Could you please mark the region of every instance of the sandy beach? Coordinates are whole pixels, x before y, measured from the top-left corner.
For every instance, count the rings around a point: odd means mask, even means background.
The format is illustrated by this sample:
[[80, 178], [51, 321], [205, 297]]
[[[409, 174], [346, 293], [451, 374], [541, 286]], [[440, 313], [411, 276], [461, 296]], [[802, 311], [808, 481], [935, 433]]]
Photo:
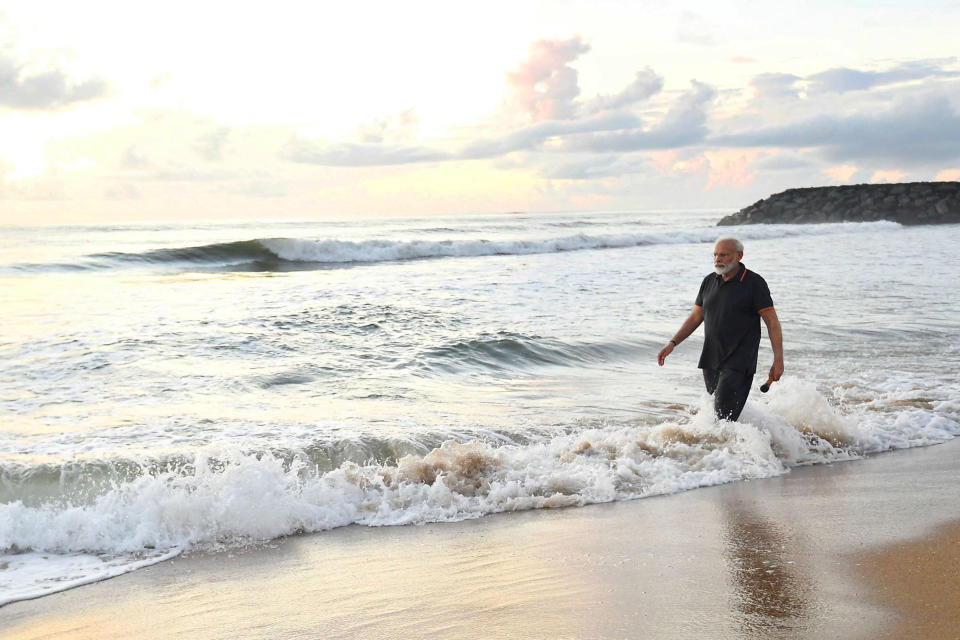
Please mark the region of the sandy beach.
[[797, 469], [782, 477], [702, 489], [665, 497], [571, 509], [503, 514], [459, 523], [383, 528], [350, 527], [287, 540], [240, 553], [196, 553], [113, 579], [0, 609], [0, 635], [5, 638], [420, 638], [957, 638], [958, 564], [960, 506], [960, 441], [946, 444], [879, 455], [864, 460]]
[[924, 538], [905, 543], [897, 543], [863, 554], [858, 560], [859, 566], [881, 601], [892, 606], [899, 616], [899, 624], [883, 632], [879, 637], [926, 639], [960, 639], [960, 608], [956, 607], [960, 599], [960, 522], [953, 522], [939, 528], [936, 532]]
[[592, 640], [960, 640], [960, 299], [949, 295], [960, 279], [960, 56], [955, 55], [960, 2], [518, 2], [164, 3], [149, 11], [132, 2], [13, 2], [0, 10], [0, 640], [262, 640], [285, 639]]

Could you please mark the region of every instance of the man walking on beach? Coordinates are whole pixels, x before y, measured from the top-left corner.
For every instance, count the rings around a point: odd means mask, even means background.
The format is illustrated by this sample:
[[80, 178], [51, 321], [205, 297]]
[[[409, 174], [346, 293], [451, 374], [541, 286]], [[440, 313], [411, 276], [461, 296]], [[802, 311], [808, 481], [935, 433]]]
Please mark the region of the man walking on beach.
[[707, 391], [714, 396], [714, 409], [718, 418], [733, 421], [737, 420], [745, 404], [757, 365], [760, 336], [760, 317], [765, 321], [775, 359], [768, 375], [771, 381], [779, 380], [784, 370], [781, 329], [766, 282], [761, 276], [749, 270], [740, 262], [744, 249], [742, 242], [734, 238], [722, 238], [716, 242], [714, 250], [715, 273], [708, 274], [703, 280], [692, 311], [675, 335], [658, 354], [658, 365], [663, 366], [667, 356], [701, 324], [705, 322], [705, 338], [698, 367], [702, 370]]

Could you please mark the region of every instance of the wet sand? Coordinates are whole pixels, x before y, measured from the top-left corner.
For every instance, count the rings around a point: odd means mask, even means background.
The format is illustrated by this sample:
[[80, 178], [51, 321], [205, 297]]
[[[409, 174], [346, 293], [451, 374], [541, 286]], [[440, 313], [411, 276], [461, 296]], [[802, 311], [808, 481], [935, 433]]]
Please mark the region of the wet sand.
[[466, 522], [376, 529], [353, 527], [289, 539], [239, 553], [194, 554], [96, 584], [0, 608], [0, 638], [706, 638], [956, 638], [957, 567], [960, 536], [960, 440], [941, 445], [880, 455], [864, 460], [794, 470], [783, 477], [695, 490], [677, 495], [582, 508], [503, 514]]
[[898, 543], [864, 554], [857, 559], [862, 573], [881, 601], [892, 607], [899, 615], [900, 622], [881, 636], [885, 638], [910, 638], [916, 640], [960, 639], [960, 521], [939, 528], [935, 533], [925, 538], [906, 543]]

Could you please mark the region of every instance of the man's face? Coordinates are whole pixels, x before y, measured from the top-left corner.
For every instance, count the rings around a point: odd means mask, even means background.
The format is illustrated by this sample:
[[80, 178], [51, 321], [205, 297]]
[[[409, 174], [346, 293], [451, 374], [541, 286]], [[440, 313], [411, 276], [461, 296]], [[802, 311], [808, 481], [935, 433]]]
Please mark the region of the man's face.
[[729, 242], [719, 242], [715, 245], [714, 252], [715, 272], [719, 275], [724, 276], [728, 274], [738, 267], [743, 252], [737, 252], [735, 243]]

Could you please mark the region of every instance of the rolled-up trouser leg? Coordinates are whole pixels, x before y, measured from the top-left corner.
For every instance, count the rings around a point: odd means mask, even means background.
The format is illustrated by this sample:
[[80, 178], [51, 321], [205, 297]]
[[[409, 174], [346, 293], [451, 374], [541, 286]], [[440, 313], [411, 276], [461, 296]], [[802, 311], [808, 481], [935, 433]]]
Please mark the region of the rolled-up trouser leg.
[[733, 421], [737, 420], [744, 406], [752, 385], [753, 375], [744, 372], [727, 369], [702, 369], [706, 388], [714, 397], [714, 407], [717, 418]]

